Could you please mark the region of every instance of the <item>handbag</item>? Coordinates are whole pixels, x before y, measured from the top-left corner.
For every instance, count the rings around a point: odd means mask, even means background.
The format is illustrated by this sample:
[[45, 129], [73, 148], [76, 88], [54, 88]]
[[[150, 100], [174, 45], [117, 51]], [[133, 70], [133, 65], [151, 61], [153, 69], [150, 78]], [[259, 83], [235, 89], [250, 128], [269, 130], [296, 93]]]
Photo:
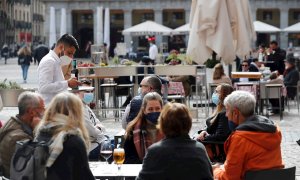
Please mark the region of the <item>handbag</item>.
[[18, 61], [19, 64], [23, 64], [25, 62], [25, 58], [21, 57], [23, 58], [19, 58]]

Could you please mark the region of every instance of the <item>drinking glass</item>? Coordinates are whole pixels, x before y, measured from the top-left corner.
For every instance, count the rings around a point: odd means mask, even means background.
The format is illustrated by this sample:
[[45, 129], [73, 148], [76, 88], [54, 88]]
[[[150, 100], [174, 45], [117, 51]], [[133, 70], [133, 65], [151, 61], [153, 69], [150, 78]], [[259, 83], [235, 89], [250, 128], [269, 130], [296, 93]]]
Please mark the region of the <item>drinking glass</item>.
[[108, 164], [108, 161], [107, 160], [111, 157], [112, 153], [112, 149], [113, 151], [111, 143], [109, 141], [105, 141], [101, 143], [100, 154], [106, 161], [106, 164]]
[[120, 176], [121, 172], [121, 166], [123, 163], [125, 159], [125, 152], [123, 148], [116, 148], [115, 150], [114, 148], [113, 158], [116, 165], [117, 163], [118, 169], [118, 173]]

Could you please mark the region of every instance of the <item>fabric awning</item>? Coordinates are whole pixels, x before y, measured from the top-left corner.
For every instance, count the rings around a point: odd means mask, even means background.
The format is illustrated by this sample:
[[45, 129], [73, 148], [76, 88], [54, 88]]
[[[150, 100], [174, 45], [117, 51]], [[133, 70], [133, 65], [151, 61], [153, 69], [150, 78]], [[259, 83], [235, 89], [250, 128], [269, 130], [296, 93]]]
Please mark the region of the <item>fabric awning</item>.
[[253, 22], [255, 31], [261, 33], [274, 33], [279, 32], [282, 30], [276, 27], [260, 21], [255, 21]]
[[172, 31], [172, 29], [157, 23], [152, 21], [145, 21], [145, 22], [138, 24], [122, 31], [122, 34], [125, 35], [139, 36], [144, 35], [170, 35]]

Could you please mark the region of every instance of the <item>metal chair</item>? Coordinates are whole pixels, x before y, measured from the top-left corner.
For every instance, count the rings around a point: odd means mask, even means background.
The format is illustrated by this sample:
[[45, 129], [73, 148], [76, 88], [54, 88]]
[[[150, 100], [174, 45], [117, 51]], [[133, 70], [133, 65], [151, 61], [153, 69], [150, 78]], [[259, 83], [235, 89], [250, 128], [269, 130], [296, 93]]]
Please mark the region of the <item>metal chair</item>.
[[[282, 107], [281, 100], [282, 94], [281, 92], [282, 84], [272, 84], [260, 83], [260, 111], [262, 115], [263, 113], [263, 107], [265, 106], [267, 107], [266, 116], [269, 117], [269, 111], [268, 113], [269, 103], [269, 99], [277, 99], [279, 100], [279, 104], [280, 120], [282, 120], [283, 113], [282, 112]], [[266, 101], [266, 105], [264, 105], [264, 101]], [[274, 108], [273, 106], [272, 108]]]
[[263, 170], [251, 171], [247, 171], [245, 174], [245, 180], [295, 180], [295, 177], [296, 167], [289, 167], [291, 168], [273, 169]]

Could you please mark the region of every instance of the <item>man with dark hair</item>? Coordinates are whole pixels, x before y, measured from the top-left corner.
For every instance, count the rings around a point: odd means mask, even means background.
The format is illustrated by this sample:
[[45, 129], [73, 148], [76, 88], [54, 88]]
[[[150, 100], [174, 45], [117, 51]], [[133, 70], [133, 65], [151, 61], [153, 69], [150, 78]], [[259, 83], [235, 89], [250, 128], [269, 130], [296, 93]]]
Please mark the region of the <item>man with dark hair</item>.
[[44, 99], [47, 106], [55, 95], [63, 91], [66, 91], [68, 87], [72, 88], [76, 87], [81, 84], [75, 78], [71, 78], [65, 81], [61, 67], [61, 66], [65, 65], [70, 64], [72, 60], [76, 50], [80, 49], [76, 40], [72, 35], [68, 34], [64, 34], [57, 42], [54, 49], [50, 51], [47, 55], [43, 57], [39, 65], [38, 70], [38, 81], [39, 85], [38, 90]]
[[285, 66], [284, 61], [286, 57], [286, 51], [282, 49], [279, 47], [277, 42], [275, 41], [271, 41], [269, 48], [269, 52], [267, 52], [268, 56], [267, 57], [267, 61], [270, 62], [265, 65], [268, 67], [270, 67], [270, 69], [272, 72], [276, 70], [281, 74], [283, 74], [284, 70], [285, 70]]
[[152, 76], [148, 76], [143, 79], [140, 84], [140, 93], [137, 97], [136, 95], [127, 106], [125, 110], [124, 117], [123, 115], [122, 122], [122, 126], [125, 130], [127, 125], [127, 124], [134, 119], [137, 115], [140, 109], [142, 104], [143, 98], [148, 92], [156, 92], [161, 95], [162, 95], [161, 90], [162, 86], [162, 82], [161, 81], [157, 76], [153, 75]]
[[38, 46], [35, 48], [33, 56], [34, 58], [34, 64], [36, 64], [36, 62], [39, 64], [41, 60], [45, 55], [49, 53], [49, 48], [40, 41]]
[[9, 121], [5, 123], [5, 125], [1, 128], [0, 133], [0, 168], [2, 168], [5, 177], [10, 178], [10, 165], [12, 156], [15, 150], [16, 142], [27, 139], [33, 139], [33, 131], [36, 126], [40, 121], [43, 115], [45, 109], [44, 102], [42, 98], [39, 94], [31, 92], [26, 91], [21, 94], [18, 98], [18, 105], [19, 113], [15, 117], [11, 117]]
[[253, 62], [251, 62], [249, 68], [249, 72], [259, 72], [259, 68], [261, 67], [262, 62], [260, 62], [256, 57], [255, 59], [254, 57]]

